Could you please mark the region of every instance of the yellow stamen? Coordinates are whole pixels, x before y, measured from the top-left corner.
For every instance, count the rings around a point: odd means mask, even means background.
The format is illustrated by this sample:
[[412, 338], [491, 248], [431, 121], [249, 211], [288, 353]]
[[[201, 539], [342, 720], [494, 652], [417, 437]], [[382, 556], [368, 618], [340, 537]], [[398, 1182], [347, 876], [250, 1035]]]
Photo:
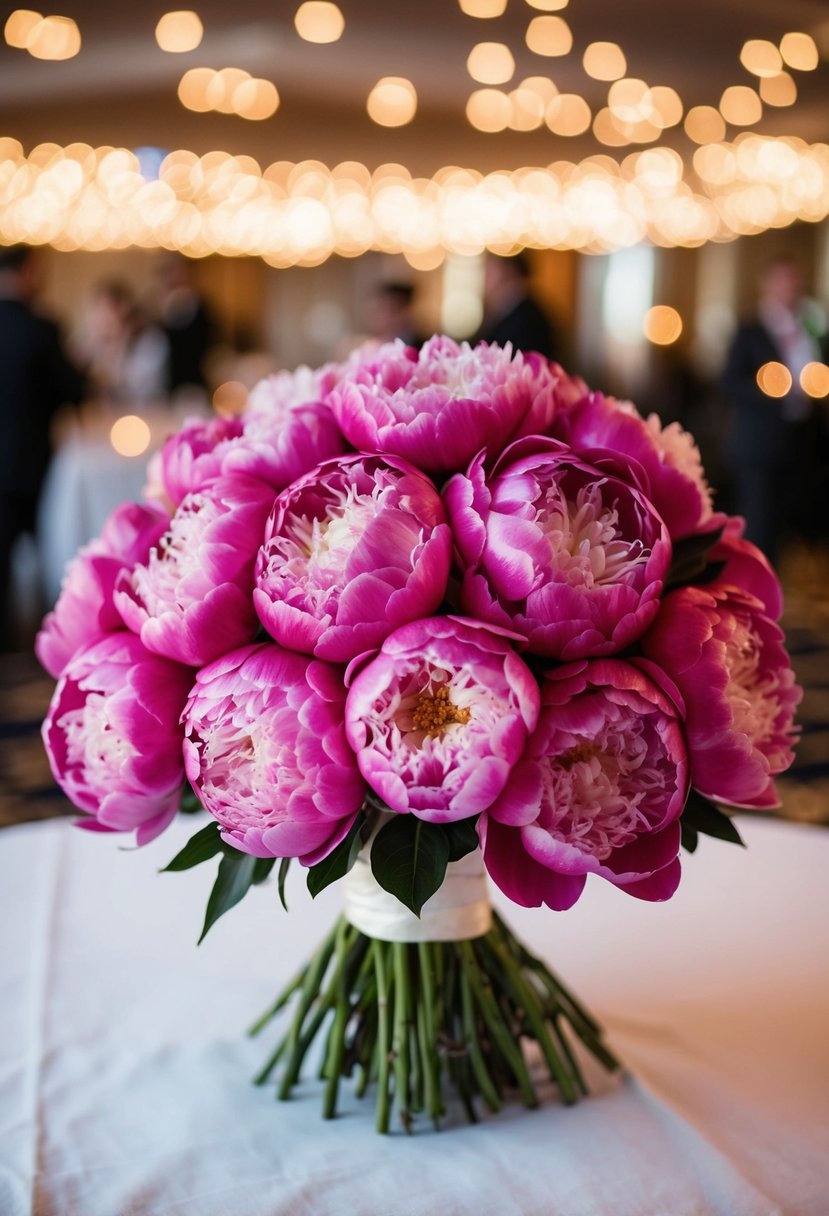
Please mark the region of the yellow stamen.
[[568, 771], [572, 768], [574, 764], [588, 761], [600, 753], [601, 749], [594, 743], [590, 743], [586, 741], [582, 741], [569, 749], [557, 757], [557, 761], [564, 769]]
[[439, 737], [447, 726], [454, 723], [465, 724], [470, 720], [470, 708], [459, 708], [451, 701], [448, 688], [442, 685], [434, 692], [424, 691], [419, 694], [417, 705], [412, 714], [413, 727], [417, 730], [421, 730], [433, 738]]

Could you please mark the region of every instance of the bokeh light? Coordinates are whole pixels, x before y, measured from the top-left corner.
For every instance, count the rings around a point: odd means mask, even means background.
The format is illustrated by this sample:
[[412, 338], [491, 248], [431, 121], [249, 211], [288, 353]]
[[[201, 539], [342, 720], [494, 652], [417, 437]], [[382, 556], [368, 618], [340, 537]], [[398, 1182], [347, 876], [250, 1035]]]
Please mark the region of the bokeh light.
[[324, 0], [307, 0], [298, 7], [294, 20], [295, 27], [300, 37], [309, 42], [320, 44], [326, 44], [338, 41], [344, 31], [345, 19], [337, 4]]
[[383, 77], [372, 89], [367, 100], [367, 110], [370, 118], [379, 125], [390, 127], [403, 126], [414, 118], [417, 108], [417, 95], [413, 84], [407, 79], [400, 77]]
[[818, 49], [814, 39], [808, 34], [801, 32], [791, 32], [784, 35], [779, 44], [780, 53], [786, 65], [796, 70], [809, 71], [816, 69], [819, 61]]
[[496, 85], [505, 83], [512, 79], [515, 71], [515, 62], [509, 47], [500, 42], [482, 42], [475, 45], [470, 52], [467, 59], [467, 70], [472, 79], [485, 85]]
[[769, 361], [760, 367], [756, 375], [756, 383], [764, 395], [774, 398], [782, 398], [790, 391], [793, 382], [791, 373], [785, 365], [776, 361]]
[[616, 43], [600, 41], [588, 44], [583, 56], [583, 66], [587, 75], [594, 79], [605, 81], [613, 81], [623, 77], [627, 69], [626, 58], [621, 48]]
[[814, 361], [806, 364], [800, 373], [799, 380], [800, 387], [805, 394], [813, 398], [823, 398], [829, 396], [829, 366], [821, 362]]
[[151, 441], [151, 432], [146, 420], [136, 415], [125, 415], [116, 420], [113, 424], [110, 431], [110, 441], [112, 446], [117, 453], [126, 457], [137, 457], [147, 451]]
[[682, 318], [675, 308], [665, 305], [653, 305], [645, 315], [643, 325], [643, 333], [648, 341], [657, 345], [669, 345], [673, 343], [680, 337], [683, 327]]
[[162, 50], [172, 53], [183, 53], [196, 49], [201, 43], [203, 36], [203, 25], [197, 13], [191, 10], [179, 10], [166, 13], [159, 20], [155, 29], [156, 41]]
[[507, 4], [507, 0], [459, 0], [459, 5], [463, 13], [476, 18], [485, 19], [496, 18], [504, 14]]
[[550, 57], [564, 56], [571, 51], [573, 40], [571, 31], [565, 19], [555, 16], [537, 16], [530, 21], [526, 34], [526, 43], [529, 49], [539, 55]]

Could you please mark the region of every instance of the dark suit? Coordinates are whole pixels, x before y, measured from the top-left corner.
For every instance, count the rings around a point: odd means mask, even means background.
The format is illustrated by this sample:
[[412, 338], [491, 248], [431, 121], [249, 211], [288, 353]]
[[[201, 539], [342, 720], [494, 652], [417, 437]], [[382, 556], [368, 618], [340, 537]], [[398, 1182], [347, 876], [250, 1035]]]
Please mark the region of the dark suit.
[[810, 476], [810, 464], [814, 451], [814, 416], [796, 420], [787, 417], [784, 398], [769, 397], [759, 389], [756, 379], [758, 370], [769, 361], [784, 363], [783, 356], [769, 332], [757, 319], [740, 325], [731, 346], [721, 384], [730, 401], [732, 410], [724, 455], [734, 475], [737, 513], [744, 516], [747, 522], [746, 535], [775, 562], [781, 538], [793, 521]]
[[509, 341], [515, 350], [524, 352], [535, 351], [551, 359], [557, 355], [556, 341], [552, 324], [542, 309], [529, 295], [517, 302], [505, 315], [484, 322], [477, 339], [502, 345]]
[[62, 352], [57, 328], [53, 323], [34, 314], [24, 302], [16, 299], [0, 299], [0, 624], [9, 611], [9, 563], [12, 547], [20, 534], [34, 529], [38, 499], [51, 454], [49, 431], [53, 415], [63, 403], [80, 401], [83, 390], [83, 378]]

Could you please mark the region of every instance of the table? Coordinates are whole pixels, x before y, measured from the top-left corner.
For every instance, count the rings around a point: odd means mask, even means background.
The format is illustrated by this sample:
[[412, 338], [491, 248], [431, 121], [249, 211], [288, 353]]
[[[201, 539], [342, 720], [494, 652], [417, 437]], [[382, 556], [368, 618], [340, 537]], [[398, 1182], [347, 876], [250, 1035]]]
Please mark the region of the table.
[[248, 1040], [241, 1034], [330, 924], [340, 900], [335, 887], [311, 903], [295, 866], [288, 885], [289, 916], [278, 905], [274, 883], [253, 891], [194, 948], [215, 862], [179, 875], [156, 873], [200, 823], [185, 819], [144, 850], [130, 851], [117, 838], [84, 833], [59, 820], [0, 832], [0, 1213], [9, 1216], [525, 1216], [821, 1216], [829, 1212], [829, 831], [742, 816], [747, 851], [706, 839], [684, 864], [685, 876], [675, 899], [660, 907], [643, 904], [596, 880], [567, 915], [502, 907], [519, 933], [552, 964], [605, 1022], [612, 1044], [631, 1069], [624, 1079], [597, 1078], [599, 1095], [570, 1110], [552, 1103], [530, 1113], [517, 1104], [478, 1126], [381, 1138], [373, 1133], [373, 1106], [348, 1097], [341, 1118], [322, 1122], [316, 1081], [288, 1105], [248, 1083], [274, 1039]]

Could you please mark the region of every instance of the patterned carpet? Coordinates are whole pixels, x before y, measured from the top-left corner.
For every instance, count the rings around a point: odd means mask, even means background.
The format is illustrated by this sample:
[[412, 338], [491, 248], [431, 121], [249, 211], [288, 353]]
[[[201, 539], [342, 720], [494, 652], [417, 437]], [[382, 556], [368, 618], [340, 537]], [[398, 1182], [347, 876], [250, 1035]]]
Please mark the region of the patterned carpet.
[[[794, 767], [779, 784], [784, 806], [779, 813], [788, 818], [829, 825], [829, 552], [803, 549], [788, 552], [781, 569], [787, 600], [785, 627], [798, 680], [805, 689], [800, 715], [802, 734]], [[30, 653], [0, 656], [0, 826], [72, 813], [72, 808], [53, 783], [40, 741], [39, 726], [54, 687]]]

